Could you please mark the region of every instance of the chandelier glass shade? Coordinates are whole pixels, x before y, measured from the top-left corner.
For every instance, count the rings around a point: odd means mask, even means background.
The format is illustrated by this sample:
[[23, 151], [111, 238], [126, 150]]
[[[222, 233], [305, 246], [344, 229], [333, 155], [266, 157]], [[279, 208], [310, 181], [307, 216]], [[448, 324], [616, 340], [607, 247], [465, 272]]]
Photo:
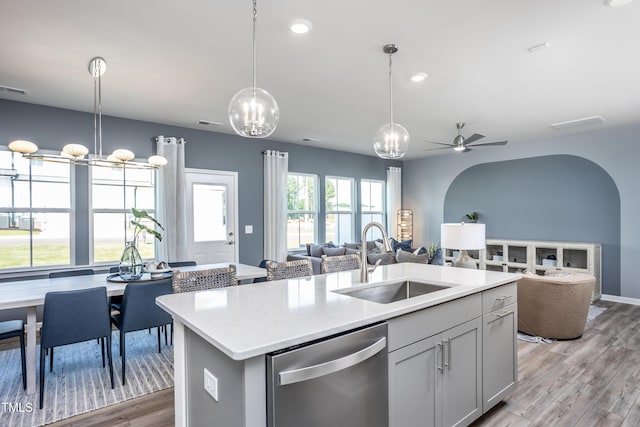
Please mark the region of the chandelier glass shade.
[[400, 159], [404, 157], [408, 150], [410, 141], [410, 136], [407, 130], [400, 124], [394, 123], [393, 116], [393, 102], [392, 79], [392, 55], [397, 52], [398, 48], [395, 44], [388, 44], [383, 47], [383, 52], [389, 55], [389, 111], [390, 119], [388, 123], [380, 127], [375, 133], [373, 137], [373, 144], [374, 150], [379, 157], [386, 159]]
[[274, 97], [265, 90], [257, 87], [256, 82], [256, 34], [257, 0], [253, 0], [253, 36], [252, 40], [253, 58], [253, 85], [237, 92], [230, 101], [228, 108], [228, 113], [231, 126], [238, 135], [250, 138], [265, 138], [271, 135], [276, 129], [279, 119], [279, 107]]
[[125, 149], [117, 149], [111, 154], [105, 158], [102, 152], [102, 113], [101, 90], [101, 76], [106, 72], [106, 61], [100, 57], [94, 57], [89, 64], [89, 73], [94, 77], [94, 155], [88, 159], [89, 150], [85, 145], [77, 143], [71, 143], [64, 145], [59, 155], [38, 153], [38, 145], [30, 141], [22, 140], [14, 140], [7, 146], [11, 151], [21, 153], [24, 158], [35, 160], [90, 166], [112, 167], [123, 167], [139, 169], [154, 169], [166, 165], [167, 161], [164, 157], [155, 155], [150, 157], [146, 163], [131, 161], [136, 157], [132, 151]]

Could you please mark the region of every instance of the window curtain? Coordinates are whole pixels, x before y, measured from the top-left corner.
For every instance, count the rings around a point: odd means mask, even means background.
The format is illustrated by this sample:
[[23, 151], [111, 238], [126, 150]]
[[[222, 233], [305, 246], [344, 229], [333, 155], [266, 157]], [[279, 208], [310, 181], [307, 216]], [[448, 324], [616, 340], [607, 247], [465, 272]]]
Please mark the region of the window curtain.
[[157, 219], [164, 227], [162, 242], [157, 242], [157, 259], [169, 262], [185, 260], [187, 253], [187, 239], [186, 226], [187, 222], [185, 200], [185, 142], [183, 138], [167, 137], [161, 135], [156, 138], [157, 146], [157, 154], [165, 157], [169, 161], [166, 165], [158, 169], [158, 180], [156, 188]]
[[288, 163], [288, 153], [270, 150], [263, 152], [264, 158], [264, 259], [279, 261], [286, 261], [287, 255], [287, 185]]
[[397, 167], [387, 167], [386, 199], [387, 203], [386, 205], [387, 209], [387, 232], [388, 236], [394, 236], [399, 241], [399, 236], [397, 235], [398, 225], [398, 221], [397, 217], [398, 211], [402, 208], [401, 197], [402, 193], [401, 182], [401, 168]]

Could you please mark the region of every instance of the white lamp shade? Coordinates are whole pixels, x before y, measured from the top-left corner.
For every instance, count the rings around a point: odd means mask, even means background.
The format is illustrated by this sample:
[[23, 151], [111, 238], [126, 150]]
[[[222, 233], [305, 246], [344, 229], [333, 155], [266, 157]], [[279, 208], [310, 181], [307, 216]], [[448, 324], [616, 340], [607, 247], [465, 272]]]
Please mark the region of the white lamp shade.
[[168, 161], [165, 157], [158, 155], [153, 155], [148, 158], [148, 163], [152, 165], [153, 166], [159, 167], [164, 166], [168, 163]]
[[81, 144], [71, 143], [73, 144], [67, 144], [63, 147], [62, 151], [63, 157], [65, 154], [73, 158], [82, 158], [89, 153], [88, 148]]
[[441, 225], [441, 247], [451, 249], [477, 250], [485, 248], [485, 224], [467, 223], [446, 223]]
[[128, 161], [134, 159], [135, 155], [132, 151], [125, 149], [117, 149], [113, 151], [112, 156], [118, 160], [123, 162]]
[[34, 153], [38, 151], [37, 145], [30, 141], [24, 140], [15, 140], [8, 144], [9, 150], [20, 153], [25, 154], [30, 154]]

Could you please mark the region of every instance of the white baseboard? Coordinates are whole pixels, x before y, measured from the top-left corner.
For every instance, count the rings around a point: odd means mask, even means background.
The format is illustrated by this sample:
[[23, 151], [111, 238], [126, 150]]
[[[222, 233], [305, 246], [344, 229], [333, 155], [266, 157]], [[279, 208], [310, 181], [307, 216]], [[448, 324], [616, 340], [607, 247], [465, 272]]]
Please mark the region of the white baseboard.
[[619, 296], [602, 294], [600, 299], [607, 301], [622, 303], [634, 305], [639, 305], [640, 307], [640, 299], [635, 298], [623, 297]]

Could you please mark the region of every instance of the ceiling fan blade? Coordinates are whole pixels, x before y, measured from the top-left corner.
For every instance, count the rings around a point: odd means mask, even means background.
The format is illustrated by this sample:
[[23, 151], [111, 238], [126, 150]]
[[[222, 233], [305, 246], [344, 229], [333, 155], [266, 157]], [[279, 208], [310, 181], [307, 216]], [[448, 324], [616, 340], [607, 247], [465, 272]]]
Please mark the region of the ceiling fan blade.
[[425, 142], [433, 144], [442, 145], [449, 147], [453, 147], [455, 145], [450, 143], [445, 143], [433, 141], [427, 141], [429, 140], [425, 141]]
[[488, 146], [500, 146], [505, 145], [509, 142], [505, 140], [506, 141], [499, 141], [483, 143], [474, 144], [473, 147]]
[[473, 142], [485, 137], [484, 135], [478, 134], [476, 133], [472, 135], [469, 138], [465, 139], [464, 145], [470, 144], [473, 143]]
[[472, 149], [467, 147], [465, 147], [465, 149], [459, 152], [464, 153], [471, 151], [472, 151]]
[[429, 151], [440, 150], [449, 149], [453, 148], [450, 146], [446, 146], [448, 147], [442, 147], [427, 149], [422, 150], [424, 151]]

